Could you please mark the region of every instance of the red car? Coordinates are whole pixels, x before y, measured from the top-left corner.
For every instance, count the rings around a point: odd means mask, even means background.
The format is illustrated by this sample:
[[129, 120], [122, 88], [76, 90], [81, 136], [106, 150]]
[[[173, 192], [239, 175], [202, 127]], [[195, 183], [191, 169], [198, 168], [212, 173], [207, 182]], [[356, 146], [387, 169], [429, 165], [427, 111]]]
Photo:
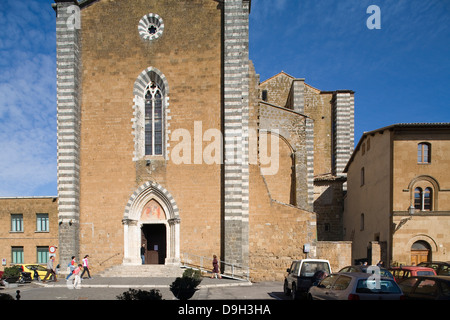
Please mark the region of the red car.
[[426, 267], [412, 266], [403, 266], [399, 267], [392, 267], [389, 269], [392, 274], [397, 282], [403, 279], [404, 279], [415, 276], [425, 276], [436, 275], [436, 273], [434, 269]]

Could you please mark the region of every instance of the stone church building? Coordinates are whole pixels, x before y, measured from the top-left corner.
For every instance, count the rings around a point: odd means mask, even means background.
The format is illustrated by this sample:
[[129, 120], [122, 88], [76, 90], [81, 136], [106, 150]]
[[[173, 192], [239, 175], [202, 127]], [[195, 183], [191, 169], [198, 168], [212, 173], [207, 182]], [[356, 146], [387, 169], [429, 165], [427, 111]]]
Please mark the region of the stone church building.
[[[55, 0], [57, 55], [58, 184], [59, 260], [63, 266], [73, 255], [81, 257], [87, 254], [91, 257], [91, 264], [97, 272], [116, 265], [138, 265], [142, 263], [140, 249], [143, 244], [146, 249], [145, 264], [179, 265], [188, 254], [212, 259], [214, 253], [224, 262], [223, 270], [231, 263], [248, 266], [252, 277], [280, 277], [293, 259], [309, 256], [332, 258], [333, 241], [341, 239], [344, 169], [353, 151], [354, 121], [354, 94], [351, 90], [322, 91], [284, 72], [262, 82], [249, 59], [249, 18], [251, 0]], [[312, 249], [308, 254], [302, 249], [307, 243]]]

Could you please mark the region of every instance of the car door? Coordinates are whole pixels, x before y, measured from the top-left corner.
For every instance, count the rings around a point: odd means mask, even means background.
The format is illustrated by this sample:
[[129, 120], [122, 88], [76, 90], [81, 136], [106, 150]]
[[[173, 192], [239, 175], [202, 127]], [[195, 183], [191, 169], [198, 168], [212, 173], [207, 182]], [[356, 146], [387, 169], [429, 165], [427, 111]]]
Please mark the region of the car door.
[[298, 261], [294, 261], [296, 262], [293, 262], [289, 270], [288, 277], [287, 275], [288, 285], [291, 290], [292, 288], [292, 283], [296, 281], [297, 280], [297, 276], [299, 269], [300, 262]]
[[432, 279], [425, 278], [423, 279], [419, 279], [419, 283], [415, 286], [414, 291], [409, 294], [409, 298], [411, 299], [422, 300], [436, 300], [439, 292], [438, 283], [436, 280]]
[[329, 300], [347, 300], [348, 296], [348, 294], [347, 290], [351, 282], [352, 278], [348, 276], [344, 275], [340, 275], [336, 280], [333, 285], [331, 289], [328, 293], [329, 296]]
[[332, 288], [334, 283], [340, 275], [336, 274], [331, 274], [324, 279], [315, 287], [311, 288], [312, 292], [311, 292], [314, 297], [314, 299], [323, 300], [331, 300], [332, 296], [331, 297], [330, 292]]

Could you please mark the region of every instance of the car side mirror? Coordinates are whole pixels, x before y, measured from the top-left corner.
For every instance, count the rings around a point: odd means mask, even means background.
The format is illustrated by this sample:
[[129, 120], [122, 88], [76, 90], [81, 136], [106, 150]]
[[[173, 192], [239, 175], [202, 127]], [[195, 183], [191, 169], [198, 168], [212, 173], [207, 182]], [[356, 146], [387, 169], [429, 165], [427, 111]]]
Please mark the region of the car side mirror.
[[286, 270], [289, 274], [290, 272], [290, 268], [287, 268]]

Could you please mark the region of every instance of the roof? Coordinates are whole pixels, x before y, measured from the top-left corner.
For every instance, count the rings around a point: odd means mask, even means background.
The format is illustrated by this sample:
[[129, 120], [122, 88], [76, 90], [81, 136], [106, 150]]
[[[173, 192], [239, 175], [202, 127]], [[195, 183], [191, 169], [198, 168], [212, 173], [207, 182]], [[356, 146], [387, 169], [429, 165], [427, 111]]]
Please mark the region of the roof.
[[[79, 5], [81, 7], [87, 6], [88, 5], [94, 2], [98, 1], [99, 0], [55, 0], [55, 4], [57, 2], [72, 2]], [[252, 0], [246, 0], [249, 4], [249, 13], [251, 9], [251, 6]], [[222, 0], [213, 0], [216, 1], [224, 1]]]
[[360, 147], [365, 138], [369, 135], [373, 135], [379, 132], [382, 132], [388, 130], [411, 129], [446, 129], [444, 128], [450, 129], [450, 123], [398, 123], [370, 131], [368, 132], [364, 132], [360, 139], [351, 156], [343, 172], [346, 173], [349, 167]]

